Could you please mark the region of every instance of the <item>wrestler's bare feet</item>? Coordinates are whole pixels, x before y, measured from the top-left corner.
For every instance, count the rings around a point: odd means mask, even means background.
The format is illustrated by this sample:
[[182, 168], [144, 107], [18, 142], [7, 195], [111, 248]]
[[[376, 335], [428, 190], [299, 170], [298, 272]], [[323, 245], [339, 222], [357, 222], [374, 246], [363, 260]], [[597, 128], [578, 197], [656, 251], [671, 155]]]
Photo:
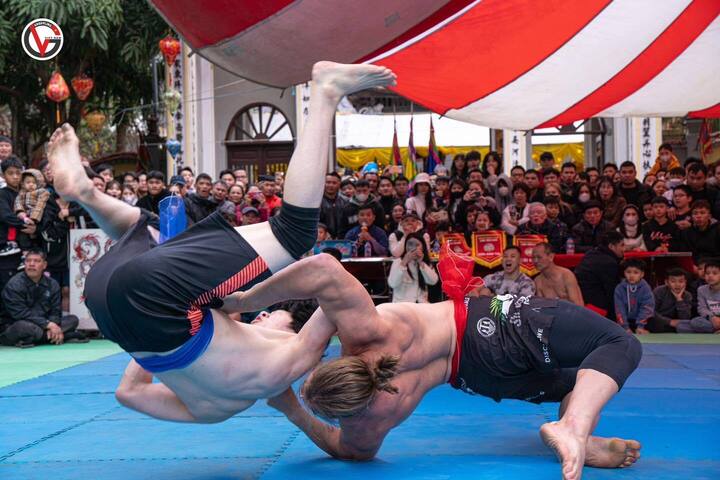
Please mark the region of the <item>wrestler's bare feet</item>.
[[86, 174], [81, 162], [78, 139], [73, 128], [68, 124], [64, 124], [59, 128], [55, 130], [48, 143], [48, 157], [49, 165], [53, 175], [53, 185], [58, 194], [66, 200], [75, 201], [86, 197], [93, 189], [93, 184]]
[[607, 438], [591, 436], [588, 440], [586, 450], [585, 465], [594, 467], [605, 468], [622, 468], [632, 466], [640, 457], [641, 443], [635, 440], [628, 440], [617, 438]]
[[576, 435], [570, 428], [560, 422], [551, 422], [543, 424], [539, 432], [544, 443], [554, 451], [562, 464], [562, 476], [563, 480], [577, 480], [581, 478], [585, 457], [585, 453], [586, 439]]
[[396, 84], [396, 76], [390, 69], [379, 66], [363, 64], [342, 64], [325, 61], [320, 61], [313, 66], [312, 74], [313, 86], [333, 101], [339, 102], [342, 97], [354, 92], [375, 87], [382, 87]]

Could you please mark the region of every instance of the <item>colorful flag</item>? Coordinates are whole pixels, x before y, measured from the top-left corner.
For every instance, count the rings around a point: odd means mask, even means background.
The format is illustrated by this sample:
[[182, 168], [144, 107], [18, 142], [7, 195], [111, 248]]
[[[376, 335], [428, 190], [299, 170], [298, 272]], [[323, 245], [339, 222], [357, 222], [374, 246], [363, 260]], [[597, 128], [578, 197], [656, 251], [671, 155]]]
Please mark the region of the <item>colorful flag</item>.
[[397, 126], [396, 120], [394, 117], [394, 130], [392, 148], [392, 171], [393, 179], [398, 172], [399, 167], [402, 163], [402, 161], [399, 144], [398, 145]]
[[417, 154], [414, 146], [413, 133], [413, 118], [411, 115], [410, 126], [410, 131], [408, 143], [408, 159], [403, 162], [403, 166], [404, 174], [408, 179], [412, 180], [416, 176], [417, 172]]
[[435, 140], [435, 133], [432, 118], [431, 116], [430, 129], [430, 137], [428, 151], [428, 156], [426, 162], [426, 168], [425, 170], [427, 173], [432, 175], [436, 166], [440, 163], [439, 156]]
[[710, 134], [710, 127], [707, 119], [703, 119], [698, 139], [698, 148], [700, 151], [702, 160], [706, 162], [706, 158], [712, 154], [713, 150], [713, 145], [712, 138]]

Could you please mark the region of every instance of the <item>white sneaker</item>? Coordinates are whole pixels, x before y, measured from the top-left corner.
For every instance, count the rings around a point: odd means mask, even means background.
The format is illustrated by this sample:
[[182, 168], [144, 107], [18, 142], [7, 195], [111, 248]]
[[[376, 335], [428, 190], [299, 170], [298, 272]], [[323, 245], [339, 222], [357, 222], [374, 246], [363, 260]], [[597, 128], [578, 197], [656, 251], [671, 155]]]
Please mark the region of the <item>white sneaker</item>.
[[7, 256], [16, 254], [21, 252], [21, 250], [16, 246], [18, 245], [14, 245], [14, 242], [8, 242], [6, 246], [4, 248], [0, 249], [0, 256]]

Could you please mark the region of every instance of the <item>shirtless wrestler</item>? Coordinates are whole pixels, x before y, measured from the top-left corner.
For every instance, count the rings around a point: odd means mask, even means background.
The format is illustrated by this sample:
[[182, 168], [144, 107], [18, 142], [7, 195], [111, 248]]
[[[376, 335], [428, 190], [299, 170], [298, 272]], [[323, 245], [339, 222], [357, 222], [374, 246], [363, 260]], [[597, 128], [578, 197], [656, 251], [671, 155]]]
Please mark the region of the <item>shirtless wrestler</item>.
[[[636, 368], [642, 354], [639, 342], [614, 323], [586, 309], [563, 301], [510, 296], [463, 298], [475, 286], [469, 281], [474, 263], [471, 259], [444, 259], [439, 263], [446, 293], [457, 300], [432, 304], [390, 303], [375, 306], [363, 286], [332, 257], [321, 255], [302, 260], [247, 291], [231, 295], [231, 307], [245, 312], [287, 298], [316, 297], [326, 318], [337, 326], [343, 349], [343, 357], [320, 365], [310, 374], [301, 391], [305, 402], [320, 417], [339, 420], [340, 429], [318, 420], [300, 405], [291, 389], [270, 401], [327, 453], [338, 458], [360, 460], [374, 458], [388, 432], [411, 414], [427, 391], [448, 382], [455, 388], [500, 400], [508, 397], [535, 402], [561, 402], [560, 420], [542, 425], [541, 438], [561, 459], [564, 479], [580, 479], [583, 465], [612, 468], [631, 466], [639, 457], [640, 444], [636, 441], [591, 436], [603, 407]], [[462, 273], [460, 281], [452, 279], [453, 271]]]
[[540, 272], [534, 279], [537, 296], [545, 298], [566, 300], [580, 306], [584, 306], [582, 294], [574, 274], [568, 269], [559, 266], [554, 263], [554, 254], [551, 247], [548, 243], [541, 243], [534, 247], [532, 256], [534, 264]]
[[[81, 165], [77, 138], [71, 126], [65, 125], [54, 133], [49, 144], [49, 161], [57, 191], [64, 199], [79, 202], [116, 243], [93, 267], [86, 278], [85, 302], [103, 334], [133, 356], [116, 396], [124, 405], [163, 420], [206, 423], [221, 421], [251, 406], [256, 400], [279, 394], [317, 362], [335, 328], [317, 314], [298, 335], [231, 321], [221, 299], [235, 291], [249, 288], [300, 258], [314, 244], [330, 139], [337, 103], [348, 93], [369, 88], [394, 84], [395, 76], [389, 69], [368, 65], [349, 65], [321, 62], [313, 67], [310, 113], [288, 168], [282, 208], [269, 222], [233, 228], [217, 212], [168, 241], [157, 246], [158, 221], [153, 215], [94, 190]], [[162, 383], [151, 383], [153, 373]]]

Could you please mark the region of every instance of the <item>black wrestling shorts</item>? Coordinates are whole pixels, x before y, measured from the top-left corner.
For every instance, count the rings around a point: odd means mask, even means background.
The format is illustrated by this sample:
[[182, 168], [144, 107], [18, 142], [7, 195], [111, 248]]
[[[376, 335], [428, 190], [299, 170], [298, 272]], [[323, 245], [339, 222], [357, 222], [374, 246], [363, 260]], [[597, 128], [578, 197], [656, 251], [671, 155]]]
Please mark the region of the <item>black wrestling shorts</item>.
[[271, 273], [264, 261], [219, 213], [213, 214], [162, 245], [156, 245], [147, 229], [148, 225], [157, 225], [156, 217], [144, 210], [140, 219], [93, 267], [86, 278], [85, 297], [86, 305], [105, 337], [117, 343], [127, 352], [166, 352], [181, 346], [200, 329], [203, 319], [203, 310], [222, 307], [222, 297], [238, 290], [244, 290], [269, 277]]

